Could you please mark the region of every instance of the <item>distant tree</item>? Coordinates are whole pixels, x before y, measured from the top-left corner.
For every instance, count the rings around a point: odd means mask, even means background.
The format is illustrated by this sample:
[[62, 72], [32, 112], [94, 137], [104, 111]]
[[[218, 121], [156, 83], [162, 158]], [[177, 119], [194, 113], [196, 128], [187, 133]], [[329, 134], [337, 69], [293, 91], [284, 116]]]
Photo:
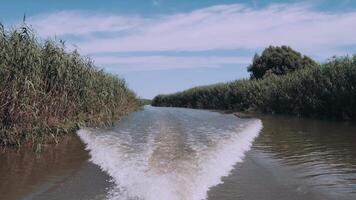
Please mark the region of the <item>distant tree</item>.
[[256, 53], [253, 59], [253, 63], [249, 66], [247, 71], [251, 73], [251, 79], [260, 79], [268, 76], [273, 74], [278, 75], [284, 75], [295, 70], [304, 68], [309, 67], [317, 66], [318, 64], [310, 58], [308, 56], [302, 55], [288, 46], [284, 46], [278, 47], [270, 46], [263, 51], [261, 56]]

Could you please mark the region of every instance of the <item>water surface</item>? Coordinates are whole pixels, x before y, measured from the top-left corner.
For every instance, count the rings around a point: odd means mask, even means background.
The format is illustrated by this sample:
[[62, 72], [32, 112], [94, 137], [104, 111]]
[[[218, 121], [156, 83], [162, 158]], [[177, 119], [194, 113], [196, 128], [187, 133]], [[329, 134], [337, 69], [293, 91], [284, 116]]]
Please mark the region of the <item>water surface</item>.
[[211, 189], [209, 199], [222, 199], [226, 200], [235, 199], [267, 199], [307, 199], [311, 200], [340, 199], [351, 200], [356, 199], [356, 126], [350, 122], [338, 122], [323, 120], [306, 119], [286, 116], [271, 116], [261, 115], [259, 117], [263, 123], [263, 129], [258, 138], [255, 140], [251, 151], [247, 153], [246, 158], [244, 162], [236, 165], [230, 176], [223, 178], [224, 183]]
[[86, 145], [91, 157], [91, 161], [98, 165], [113, 178], [115, 186], [107, 197], [108, 199], [183, 200], [198, 200], [207, 198], [207, 192], [209, 188], [221, 182], [221, 177], [229, 174], [235, 163], [241, 162], [243, 157], [262, 127], [261, 121], [256, 119], [239, 119], [232, 115], [223, 114], [201, 110], [173, 108], [154, 108], [147, 105], [144, 110], [133, 114], [119, 123], [113, 128], [106, 130], [82, 130], [77, 132]]
[[219, 200], [252, 200], [261, 199], [266, 200], [285, 199], [326, 200], [331, 199], [352, 200], [356, 199], [356, 127], [351, 123], [333, 122], [282, 116], [255, 116], [259, 119], [241, 119], [231, 114], [223, 114], [216, 112], [178, 108], [156, 108], [147, 105], [144, 109], [128, 116], [111, 128], [103, 129], [84, 129], [77, 132], [84, 144], [74, 137], [52, 148], [48, 148], [42, 155], [36, 155], [30, 150], [10, 151], [0, 152], [0, 199], [75, 200], [100, 200], [105, 199], [136, 200], [140, 199], [147, 200], [194, 200], [198, 199]]

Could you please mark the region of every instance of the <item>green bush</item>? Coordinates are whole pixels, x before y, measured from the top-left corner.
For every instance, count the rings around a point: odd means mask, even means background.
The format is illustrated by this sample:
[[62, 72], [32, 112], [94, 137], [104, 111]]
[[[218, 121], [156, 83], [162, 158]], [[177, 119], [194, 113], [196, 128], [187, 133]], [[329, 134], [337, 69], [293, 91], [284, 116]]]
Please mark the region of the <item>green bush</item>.
[[63, 42], [58, 43], [53, 41], [38, 42], [31, 30], [25, 25], [18, 29], [10, 31], [5, 30], [3, 26], [0, 26], [0, 145], [40, 144], [53, 141], [57, 142], [60, 135], [76, 130], [78, 125], [91, 126], [99, 126], [109, 124], [137, 108], [136, 95], [126, 87], [125, 81], [96, 68], [90, 59], [81, 57], [77, 52], [67, 53]]
[[272, 75], [263, 79], [241, 80], [227, 83], [193, 88], [185, 91], [169, 95], [159, 95], [153, 99], [152, 105], [157, 106], [169, 106], [212, 109], [226, 109], [238, 111], [256, 111], [270, 113], [291, 114], [300, 116], [324, 118], [347, 119], [356, 119], [356, 56], [351, 57], [345, 57], [335, 58], [324, 64], [319, 66], [298, 70], [283, 76]]
[[248, 68], [248, 70], [251, 74], [251, 79], [260, 79], [272, 75], [284, 75], [291, 72], [304, 68], [317, 66], [317, 63], [307, 56], [303, 56], [298, 52], [287, 46], [283, 46], [279, 47], [270, 46], [263, 51], [261, 56], [255, 54], [252, 64]]

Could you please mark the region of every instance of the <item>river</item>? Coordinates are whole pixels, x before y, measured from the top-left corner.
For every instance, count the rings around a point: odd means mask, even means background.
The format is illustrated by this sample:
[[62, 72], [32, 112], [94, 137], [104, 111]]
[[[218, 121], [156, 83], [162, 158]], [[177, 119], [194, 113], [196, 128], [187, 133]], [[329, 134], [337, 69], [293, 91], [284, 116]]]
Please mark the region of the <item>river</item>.
[[343, 199], [347, 200], [356, 199], [356, 126], [350, 123], [335, 122], [297, 118], [293, 117], [260, 115], [255, 118], [239, 118], [231, 114], [224, 114], [217, 112], [179, 108], [160, 108], [145, 106], [143, 109], [126, 117], [112, 127], [104, 129], [83, 129], [78, 131], [78, 137], [68, 137], [58, 145], [45, 148], [42, 154], [38, 155], [27, 149], [13, 150], [3, 150], [0, 154], [0, 199], [83, 199], [134, 200], [138, 199], [149, 200], [195, 200], [206, 199], [211, 200], [290, 199]]

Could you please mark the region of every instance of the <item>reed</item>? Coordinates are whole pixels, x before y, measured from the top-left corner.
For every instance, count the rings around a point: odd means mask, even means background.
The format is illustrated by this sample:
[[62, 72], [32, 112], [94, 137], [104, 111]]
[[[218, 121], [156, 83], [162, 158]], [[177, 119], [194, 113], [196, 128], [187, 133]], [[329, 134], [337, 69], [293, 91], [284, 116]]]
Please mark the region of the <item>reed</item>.
[[18, 29], [6, 30], [0, 23], [0, 146], [7, 145], [40, 145], [45, 143], [58, 142], [63, 134], [75, 132], [80, 126], [101, 126], [110, 124], [137, 108], [138, 102], [134, 93], [128, 89], [124, 80], [98, 69], [90, 59], [80, 56], [77, 51], [66, 52], [64, 41], [57, 42], [49, 40], [42, 42], [38, 40], [32, 30], [25, 24]]
[[173, 94], [167, 95], [159, 95], [154, 98], [152, 102], [152, 106], [168, 106], [228, 110], [288, 114], [307, 117], [326, 118], [356, 120], [356, 55], [351, 57], [336, 57], [323, 64], [300, 70], [282, 76], [272, 75], [263, 79], [247, 79], [207, 86], [197, 87]]

